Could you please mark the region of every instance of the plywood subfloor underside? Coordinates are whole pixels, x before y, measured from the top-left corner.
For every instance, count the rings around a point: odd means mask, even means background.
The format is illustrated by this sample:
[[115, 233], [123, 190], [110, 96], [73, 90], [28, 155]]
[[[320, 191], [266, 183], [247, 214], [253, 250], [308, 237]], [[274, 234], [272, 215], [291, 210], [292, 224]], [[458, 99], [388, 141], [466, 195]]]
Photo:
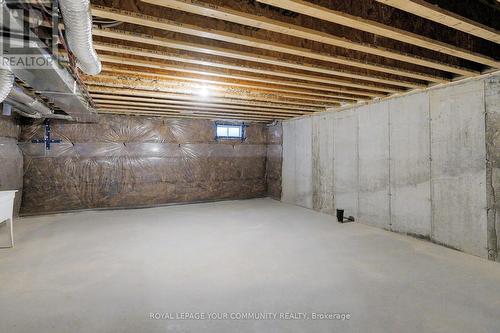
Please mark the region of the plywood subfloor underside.
[[[266, 199], [190, 205], [138, 210], [91, 212], [28, 218], [16, 221], [16, 249], [0, 251], [0, 332], [8, 332], [259, 332], [494, 332], [500, 327], [498, 312], [500, 293], [500, 265], [432, 244], [355, 223], [340, 225], [330, 216]], [[148, 319], [150, 312], [349, 312], [352, 317], [350, 321], [170, 321]]]

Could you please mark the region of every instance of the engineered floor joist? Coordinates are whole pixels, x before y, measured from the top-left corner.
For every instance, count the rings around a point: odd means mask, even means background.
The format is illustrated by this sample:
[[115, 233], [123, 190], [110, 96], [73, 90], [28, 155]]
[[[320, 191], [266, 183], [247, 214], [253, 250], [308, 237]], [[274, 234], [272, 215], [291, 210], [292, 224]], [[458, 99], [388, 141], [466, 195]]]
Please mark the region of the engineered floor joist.
[[[402, 1], [393, 0], [361, 1], [356, 5], [343, 0], [333, 3], [323, 0], [259, 0], [255, 2], [216, 0], [128, 0], [111, 6], [111, 0], [93, 0], [91, 10], [98, 23], [93, 30], [95, 48], [104, 64], [104, 72], [98, 77], [82, 77], [94, 95], [122, 96], [131, 102], [127, 107], [142, 113], [160, 105], [166, 109], [212, 108], [240, 118], [242, 111], [266, 112], [276, 109], [283, 110], [269, 115], [278, 117], [284, 112], [305, 114], [384, 97], [479, 75], [484, 72], [500, 68], [500, 59], [495, 54], [498, 31], [479, 22], [422, 0]], [[113, 98], [97, 98], [99, 107], [117, 108], [126, 104]], [[210, 86], [210, 101], [195, 92]], [[489, 21], [500, 6], [490, 4]], [[418, 29], [408, 27], [413, 19]], [[156, 97], [158, 101], [147, 100]]]

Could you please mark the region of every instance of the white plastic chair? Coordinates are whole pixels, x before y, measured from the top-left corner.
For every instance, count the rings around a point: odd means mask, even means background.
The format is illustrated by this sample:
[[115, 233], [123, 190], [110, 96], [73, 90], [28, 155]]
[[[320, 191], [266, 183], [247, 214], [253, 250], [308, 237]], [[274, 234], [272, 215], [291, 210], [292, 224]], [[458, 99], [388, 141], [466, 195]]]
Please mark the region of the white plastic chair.
[[10, 248], [14, 247], [13, 223], [13, 212], [15, 195], [17, 191], [0, 191], [0, 223], [6, 222], [9, 224], [10, 232], [10, 246], [0, 246], [0, 248]]

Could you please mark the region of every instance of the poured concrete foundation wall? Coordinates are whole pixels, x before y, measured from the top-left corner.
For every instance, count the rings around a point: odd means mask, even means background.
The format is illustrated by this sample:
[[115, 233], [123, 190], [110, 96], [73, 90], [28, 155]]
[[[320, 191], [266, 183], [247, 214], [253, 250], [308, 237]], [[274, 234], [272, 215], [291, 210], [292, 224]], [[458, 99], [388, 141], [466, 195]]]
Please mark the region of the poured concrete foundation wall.
[[[486, 116], [487, 168], [487, 178], [486, 183], [488, 202], [488, 240], [490, 252], [489, 255], [490, 259], [500, 261], [500, 257], [498, 253], [500, 246], [500, 77], [496, 76], [486, 80], [485, 90]], [[496, 246], [497, 251], [494, 250]]]
[[358, 190], [359, 202], [358, 218], [359, 222], [376, 226], [383, 228], [390, 228], [390, 193], [389, 189], [390, 185], [389, 151], [390, 147], [389, 140], [389, 115], [387, 103], [379, 103], [361, 107], [358, 111], [358, 140], [359, 186]]
[[412, 234], [427, 238], [431, 236], [431, 231], [430, 154], [430, 114], [428, 94], [421, 93], [388, 101], [390, 121], [390, 207], [391, 214], [390, 225], [391, 230], [403, 233]]
[[20, 132], [20, 127], [16, 118], [9, 116], [0, 116], [0, 191], [9, 190], [18, 190], [15, 201], [15, 215], [18, 215], [21, 203], [23, 184], [23, 156], [17, 144]]
[[282, 191], [281, 187], [282, 185], [282, 142], [283, 137], [282, 124], [279, 123], [267, 126], [267, 153], [266, 170], [267, 192], [269, 196], [277, 200], [280, 200]]
[[[334, 152], [334, 166], [332, 171], [334, 175], [334, 185], [333, 189], [334, 201], [334, 208], [338, 208], [345, 209], [347, 215], [358, 216], [359, 206], [359, 175], [358, 142], [358, 118], [357, 109], [332, 114], [334, 119], [333, 128]], [[327, 128], [326, 131], [332, 131]]]
[[45, 151], [44, 145], [30, 143], [33, 138], [43, 138], [45, 132], [41, 123], [22, 127], [21, 144], [25, 159], [24, 193], [22, 207], [22, 214], [36, 214], [86, 209], [154, 206], [163, 204], [262, 197], [267, 194], [266, 174], [267, 146], [267, 128], [263, 125], [252, 124], [246, 129], [247, 139], [243, 142], [234, 140], [217, 142], [215, 138], [215, 123], [207, 120], [188, 120], [119, 116], [101, 116], [97, 124], [78, 124], [56, 121], [52, 122], [52, 137], [64, 141], [59, 144], [53, 144], [51, 151]]
[[313, 185], [313, 209], [330, 214], [334, 214], [334, 174], [333, 170], [334, 154], [334, 146], [333, 131], [330, 131], [334, 123], [332, 115], [326, 115], [313, 118], [313, 130], [312, 145], [313, 149], [312, 156], [312, 165], [317, 167], [312, 169]]
[[344, 209], [346, 215], [353, 215], [359, 222], [426, 239], [482, 257], [496, 258], [499, 236], [497, 195], [500, 182], [499, 161], [500, 84], [498, 75], [469, 81], [386, 100], [338, 112], [330, 112], [284, 122], [283, 201], [331, 214], [337, 209]]
[[313, 208], [313, 199], [312, 195], [313, 191], [312, 174], [312, 118], [305, 118], [290, 122], [283, 123], [283, 191], [282, 201], [308, 208]]
[[487, 256], [487, 240], [486, 159], [484, 81], [473, 81], [466, 84], [430, 91], [431, 129], [431, 171], [432, 225], [431, 236], [436, 242], [454, 247], [469, 253], [485, 257]]

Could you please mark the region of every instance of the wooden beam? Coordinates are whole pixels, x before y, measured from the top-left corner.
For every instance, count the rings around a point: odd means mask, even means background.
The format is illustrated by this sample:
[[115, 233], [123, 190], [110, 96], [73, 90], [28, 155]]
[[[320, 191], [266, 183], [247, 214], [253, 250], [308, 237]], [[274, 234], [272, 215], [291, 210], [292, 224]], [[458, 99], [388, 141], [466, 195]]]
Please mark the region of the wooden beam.
[[347, 88], [324, 85], [286, 80], [273, 79], [261, 76], [254, 76], [242, 74], [236, 74], [232, 72], [225, 73], [224, 71], [220, 71], [208, 69], [201, 69], [195, 66], [183, 65], [177, 65], [161, 62], [133, 58], [134, 59], [104, 54], [100, 54], [100, 59], [104, 62], [122, 65], [128, 65], [170, 71], [175, 71], [192, 74], [215, 77], [249, 81], [297, 88], [316, 90], [315, 96], [332, 97], [331, 93], [348, 94], [359, 99], [369, 99], [369, 97], [381, 97], [386, 96], [386, 94], [374, 92], [353, 90]]
[[201, 113], [222, 115], [241, 116], [247, 116], [257, 118], [263, 118], [272, 119], [276, 117], [285, 118], [297, 117], [301, 115], [298, 115], [278, 113], [261, 113], [237, 111], [226, 111], [207, 109], [209, 110], [199, 109], [188, 109], [190, 108], [181, 109], [158, 106], [156, 107], [130, 106], [107, 104], [102, 103], [97, 106], [98, 109], [125, 109], [141, 111], [163, 111], [165, 110], [175, 112], [196, 112]]
[[[89, 82], [89, 92], [101, 92], [111, 94], [121, 94], [131, 96], [151, 97], [172, 99], [181, 100], [195, 101], [199, 102], [202, 98], [201, 96], [180, 94], [170, 93], [166, 93], [160, 88], [152, 86], [145, 86], [145, 85], [132, 89], [125, 84], [117, 83], [99, 83]], [[327, 108], [317, 108], [294, 105], [279, 103], [268, 103], [244, 99], [228, 98], [220, 98], [208, 97], [203, 99], [204, 102], [232, 105], [247, 105], [257, 107], [266, 107], [270, 108], [291, 110], [312, 111], [323, 111]]]
[[500, 43], [500, 31], [464, 17], [423, 0], [375, 0], [383, 4], [394, 7], [399, 9], [424, 18], [452, 28], [496, 43]]
[[[224, 10], [217, 6], [213, 6], [208, 16], [215, 17], [222, 16], [224, 20], [259, 28], [340, 47], [396, 60], [466, 76], [473, 76], [479, 74], [477, 71], [433, 60], [425, 59], [385, 48], [353, 42], [327, 33], [281, 22], [267, 18], [248, 14], [224, 8]], [[186, 34], [253, 47], [259, 47], [255, 39], [223, 31], [206, 29], [152, 16], [100, 6], [92, 5], [92, 14], [95, 16], [115, 20], [158, 29]], [[210, 10], [209, 6], [205, 5], [202, 10]], [[195, 4], [201, 6], [200, 1]], [[269, 42], [266, 49], [270, 49]], [[256, 39], [260, 42], [264, 41]]]
[[[256, 0], [262, 3], [286, 9], [295, 12], [349, 27], [414, 45], [449, 55], [496, 68], [500, 68], [500, 62], [489, 56], [466, 50], [456, 46], [442, 42], [423, 36], [374, 21], [351, 15], [337, 11], [302, 0]], [[169, 2], [174, 0], [144, 0], [147, 2]]]
[[219, 111], [223, 111], [228, 113], [235, 112], [254, 114], [289, 114], [297, 116], [303, 115], [309, 113], [295, 110], [287, 110], [283, 109], [281, 110], [261, 108], [242, 107], [224, 108], [219, 108], [216, 106], [191, 106], [175, 105], [175, 104], [166, 102], [162, 103], [140, 102], [117, 100], [102, 99], [97, 97], [92, 98], [97, 105], [104, 105], [108, 106], [112, 105], [117, 106], [133, 106], [142, 107], [165, 108], [185, 110], [190, 110]]
[[247, 120], [262, 121], [266, 121], [270, 122], [276, 119], [285, 119], [289, 117], [271, 117], [263, 118], [248, 116], [224, 115], [215, 114], [207, 113], [201, 113], [183, 114], [173, 111], [166, 110], [162, 111], [147, 111], [143, 110], [139, 112], [131, 109], [108, 109], [104, 108], [99, 110], [98, 109], [98, 113], [111, 113], [115, 114], [138, 115], [161, 116], [170, 116], [176, 118], [192, 118], [215, 119], [224, 119]]
[[276, 70], [271, 68], [246, 66], [235, 64], [220, 60], [214, 60], [210, 61], [202, 60], [199, 57], [185, 54], [181, 56], [175, 53], [132, 47], [121, 45], [96, 42], [94, 46], [96, 50], [130, 55], [165, 60], [181, 62], [217, 68], [221, 68], [248, 72], [281, 77], [291, 79], [295, 79], [328, 84], [333, 84], [341, 86], [382, 92], [386, 93], [403, 92], [405, 89], [393, 86], [393, 87], [376, 85], [369, 82], [363, 83], [354, 83], [351, 81], [330, 77], [298, 73], [281, 70]]
[[112, 73], [101, 72], [99, 76], [95, 78], [90, 76], [83, 76], [84, 81], [89, 81], [93, 82], [107, 80], [124, 80], [128, 82], [142, 82], [148, 84], [160, 85], [170, 92], [178, 93], [199, 95], [198, 91], [203, 89], [213, 97], [246, 99], [251, 100], [258, 100], [266, 102], [317, 107], [324, 107], [337, 106], [341, 103], [337, 101], [322, 102], [317, 100], [311, 99], [296, 98], [295, 96], [288, 97], [281, 94], [278, 94], [245, 90], [200, 84], [187, 84], [183, 82], [159, 79], [155, 76], [139, 75], [138, 73], [125, 75], [115, 75]]
[[329, 103], [351, 103], [355, 101], [363, 100], [363, 98], [345, 97], [339, 96], [328, 98], [322, 98], [315, 96], [313, 92], [310, 92], [293, 89], [281, 88], [276, 88], [254, 84], [244, 84], [236, 82], [230, 82], [215, 80], [211, 80], [188, 77], [178, 74], [168, 74], [151, 72], [137, 71], [104, 65], [103, 70], [104, 73], [108, 72], [112, 73], [132, 75], [140, 75], [143, 77], [157, 77], [157, 78], [195, 82], [206, 84], [246, 88], [263, 91], [276, 92], [280, 93], [280, 96], [285, 97]]
[[351, 79], [356, 79], [410, 88], [419, 88], [426, 87], [426, 84], [418, 83], [401, 79], [389, 79], [379, 75], [375, 75], [357, 74], [346, 71], [334, 70], [329, 67], [321, 66], [309, 63], [299, 62], [292, 62], [273, 57], [238, 51], [226, 48], [215, 47], [169, 39], [119, 30], [101, 29], [94, 29], [93, 34], [97, 36], [116, 39], [145, 44], [196, 52], [212, 55], [267, 64], [302, 70], [343, 77]]

